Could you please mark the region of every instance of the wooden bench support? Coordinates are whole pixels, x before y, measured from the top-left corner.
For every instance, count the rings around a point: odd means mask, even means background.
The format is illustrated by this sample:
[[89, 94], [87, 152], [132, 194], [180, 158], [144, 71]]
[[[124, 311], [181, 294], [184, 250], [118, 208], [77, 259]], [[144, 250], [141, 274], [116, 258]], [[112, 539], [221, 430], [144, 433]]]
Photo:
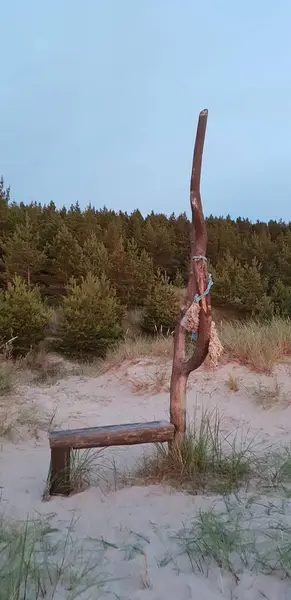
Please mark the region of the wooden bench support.
[[62, 495], [66, 496], [70, 494], [70, 447], [64, 447], [62, 448], [51, 448], [50, 482], [50, 495]]
[[174, 439], [175, 431], [174, 425], [165, 421], [152, 421], [154, 422], [116, 425], [59, 431], [54, 431], [49, 434], [49, 440], [51, 451], [50, 493], [50, 495], [68, 495], [70, 492], [70, 449], [82, 449], [150, 443], [169, 442]]

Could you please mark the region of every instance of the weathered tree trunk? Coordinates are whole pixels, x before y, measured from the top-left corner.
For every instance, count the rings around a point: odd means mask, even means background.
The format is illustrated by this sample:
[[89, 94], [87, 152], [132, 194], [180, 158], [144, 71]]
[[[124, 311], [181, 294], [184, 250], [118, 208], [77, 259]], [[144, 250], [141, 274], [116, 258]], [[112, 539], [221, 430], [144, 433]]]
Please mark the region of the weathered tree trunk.
[[200, 191], [201, 170], [203, 150], [207, 123], [208, 111], [203, 109], [199, 115], [194, 149], [190, 187], [190, 201], [192, 216], [191, 243], [191, 259], [186, 298], [182, 301], [180, 317], [176, 327], [174, 338], [174, 352], [170, 394], [170, 419], [175, 428], [175, 443], [180, 443], [184, 436], [186, 425], [186, 391], [189, 374], [203, 364], [208, 352], [212, 319], [209, 293], [200, 302], [201, 308], [199, 318], [198, 339], [193, 354], [189, 359], [185, 361], [185, 342], [186, 330], [180, 325], [186, 311], [190, 306], [196, 293], [200, 295], [206, 291], [208, 280], [207, 264], [205, 260], [193, 258], [199, 256], [206, 257], [207, 245], [207, 235], [202, 206]]

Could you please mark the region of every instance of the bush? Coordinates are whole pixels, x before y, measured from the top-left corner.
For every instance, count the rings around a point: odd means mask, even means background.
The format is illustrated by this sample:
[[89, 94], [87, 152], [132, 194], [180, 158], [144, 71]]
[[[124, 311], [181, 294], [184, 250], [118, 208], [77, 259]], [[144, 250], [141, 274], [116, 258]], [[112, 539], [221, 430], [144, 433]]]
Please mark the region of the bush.
[[16, 276], [9, 285], [6, 291], [1, 293], [0, 298], [0, 336], [1, 344], [6, 344], [11, 338], [15, 338], [12, 345], [12, 354], [15, 356], [24, 356], [31, 348], [35, 348], [45, 337], [46, 331], [50, 318], [49, 310], [43, 302], [38, 287], [29, 288], [21, 277]]
[[94, 277], [91, 273], [78, 284], [73, 278], [68, 287], [68, 295], [64, 297], [61, 312], [62, 323], [61, 328], [61, 339], [58, 346], [65, 354], [74, 356], [85, 357], [91, 356], [104, 357], [107, 351], [122, 335], [121, 321], [122, 313], [115, 291], [104, 274], [100, 278]]
[[172, 332], [175, 328], [179, 311], [179, 294], [176, 287], [170, 283], [168, 277], [165, 275], [158, 274], [155, 285], [150, 288], [146, 299], [141, 326], [146, 333], [152, 333], [161, 332], [163, 333]]

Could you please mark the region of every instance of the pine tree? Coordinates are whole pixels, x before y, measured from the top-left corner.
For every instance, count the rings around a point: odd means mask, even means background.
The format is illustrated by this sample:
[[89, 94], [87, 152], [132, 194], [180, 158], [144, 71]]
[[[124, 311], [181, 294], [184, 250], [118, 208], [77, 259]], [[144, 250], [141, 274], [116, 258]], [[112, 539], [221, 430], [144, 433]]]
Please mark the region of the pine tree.
[[5, 232], [7, 231], [8, 219], [9, 208], [10, 192], [10, 188], [6, 189], [4, 185], [4, 180], [2, 176], [0, 179], [0, 236], [4, 236]]
[[110, 262], [107, 250], [103, 242], [98, 240], [96, 235], [93, 232], [86, 240], [83, 247], [82, 256], [82, 275], [85, 276], [90, 272], [96, 277], [100, 277], [103, 273], [108, 277], [110, 273]]
[[21, 277], [15, 276], [12, 281], [8, 283], [7, 290], [0, 295], [0, 338], [2, 345], [14, 338], [12, 347], [14, 355], [25, 355], [31, 348], [35, 348], [45, 337], [47, 328], [50, 318], [50, 314], [41, 298], [38, 287], [29, 287]]
[[154, 283], [154, 274], [152, 258], [143, 249], [140, 254], [136, 242], [132, 240], [127, 245], [127, 249], [118, 257], [113, 257], [111, 273], [111, 278], [112, 282], [116, 287], [118, 296], [123, 304], [129, 308], [133, 308], [143, 306], [148, 291]]
[[142, 249], [142, 238], [143, 232], [142, 234], [144, 220], [139, 210], [134, 210], [128, 219], [126, 230], [127, 240], [134, 240], [136, 244], [138, 249]]
[[63, 289], [72, 277], [80, 277], [82, 270], [82, 248], [69, 230], [65, 224], [63, 224], [53, 240], [51, 245], [48, 245], [46, 250], [50, 266], [50, 270], [52, 282], [58, 283]]
[[67, 211], [64, 223], [77, 242], [78, 242], [81, 246], [86, 238], [87, 233], [85, 229], [84, 213], [82, 213], [78, 200], [74, 205], [71, 205], [69, 210]]
[[291, 317], [291, 287], [283, 284], [281, 280], [277, 280], [273, 286], [271, 290], [271, 297], [274, 307], [275, 314], [285, 318], [287, 317]]
[[262, 311], [261, 299], [266, 293], [267, 287], [266, 282], [261, 275], [261, 267], [255, 259], [250, 266], [246, 264], [242, 265], [238, 260], [233, 258], [228, 251], [224, 258], [213, 271], [214, 285], [212, 291], [212, 295], [213, 303], [225, 307], [229, 307], [250, 315], [254, 315]]
[[185, 280], [181, 271], [179, 270], [177, 270], [174, 277], [173, 282], [173, 284], [176, 288], [181, 289], [185, 288]]
[[142, 326], [143, 331], [147, 333], [154, 334], [160, 333], [164, 334], [168, 334], [174, 331], [179, 311], [179, 294], [176, 288], [169, 282], [169, 278], [164, 274], [158, 272], [155, 283], [149, 290], [148, 294], [145, 301], [145, 305], [143, 313]]
[[40, 270], [44, 262], [45, 257], [43, 252], [39, 248], [39, 237], [38, 233], [34, 231], [29, 217], [26, 214], [25, 223], [17, 226], [14, 233], [2, 243], [4, 255], [2, 260], [6, 279], [10, 280], [17, 274], [27, 281], [29, 287], [32, 279], [35, 279], [36, 275]]
[[122, 312], [114, 289], [103, 273], [99, 279], [89, 273], [79, 284], [75, 280], [71, 280], [67, 295], [63, 297], [61, 312], [62, 327], [61, 332], [60, 349], [69, 355], [77, 356], [85, 358], [91, 356], [104, 357], [108, 349], [113, 346], [122, 335], [121, 321], [122, 317]]
[[120, 221], [116, 218], [110, 222], [108, 227], [104, 235], [104, 243], [107, 249], [110, 256], [114, 255], [120, 251], [124, 247], [123, 234]]

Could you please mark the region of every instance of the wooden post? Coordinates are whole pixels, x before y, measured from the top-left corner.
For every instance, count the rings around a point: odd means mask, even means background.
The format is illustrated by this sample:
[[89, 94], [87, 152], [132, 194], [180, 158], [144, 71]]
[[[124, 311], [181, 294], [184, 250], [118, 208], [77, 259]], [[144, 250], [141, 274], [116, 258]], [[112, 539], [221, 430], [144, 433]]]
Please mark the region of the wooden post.
[[70, 493], [70, 448], [55, 447], [57, 448], [51, 448], [50, 482], [50, 495], [59, 495], [68, 496]]
[[174, 341], [174, 352], [170, 392], [170, 420], [175, 428], [175, 444], [181, 443], [186, 429], [186, 391], [188, 378], [191, 372], [201, 366], [208, 353], [212, 318], [209, 294], [203, 298], [200, 304], [201, 308], [199, 318], [198, 339], [193, 354], [189, 359], [185, 361], [185, 340], [186, 330], [180, 325], [186, 311], [190, 306], [196, 293], [201, 294], [206, 290], [208, 278], [207, 265], [206, 261], [193, 259], [194, 256], [206, 256], [207, 248], [207, 235], [202, 206], [200, 191], [201, 169], [204, 144], [208, 114], [208, 110], [202, 110], [199, 115], [193, 157], [190, 187], [190, 201], [192, 217], [191, 238], [191, 257], [186, 299], [182, 299], [180, 317], [175, 330]]

